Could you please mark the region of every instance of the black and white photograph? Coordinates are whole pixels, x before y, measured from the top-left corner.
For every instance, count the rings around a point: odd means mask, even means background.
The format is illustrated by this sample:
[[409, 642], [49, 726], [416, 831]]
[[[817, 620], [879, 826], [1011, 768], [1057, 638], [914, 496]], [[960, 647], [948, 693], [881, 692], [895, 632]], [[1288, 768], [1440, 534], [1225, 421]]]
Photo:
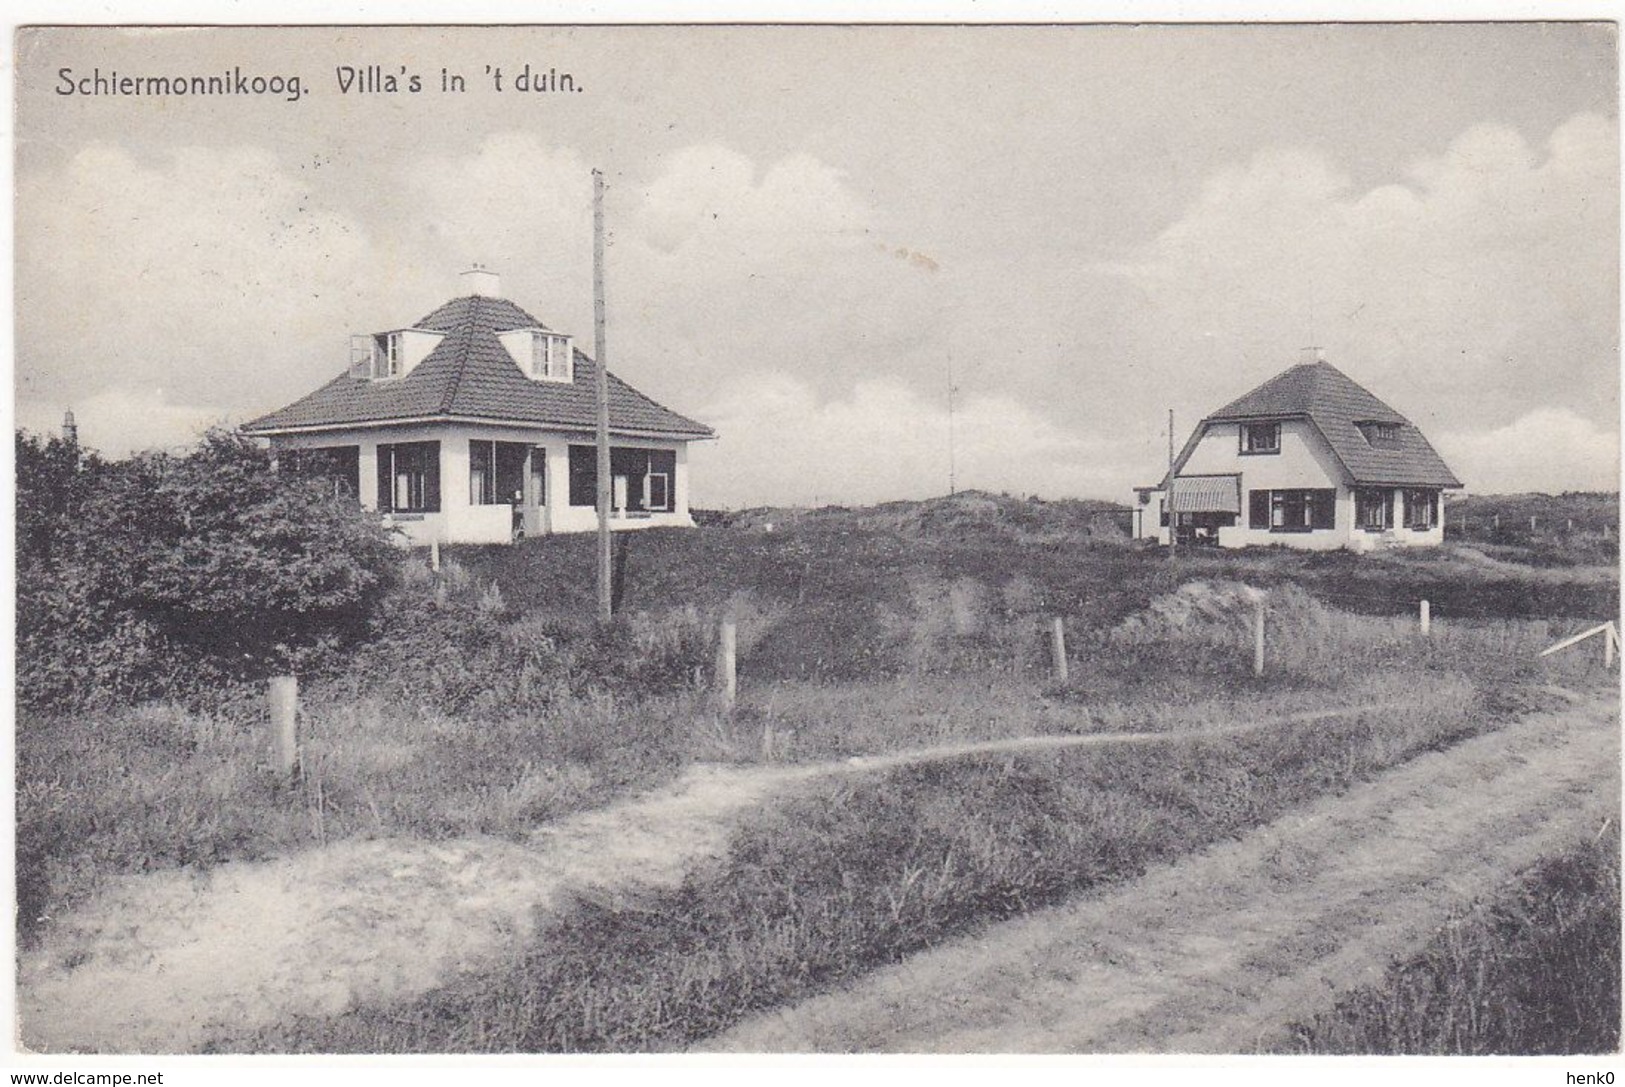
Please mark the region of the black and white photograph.
[[[1481, 21], [795, 21], [522, 22], [279, 25], [268, 9], [257, 26], [125, 20], [13, 26], [12, 697], [14, 984], [8, 1070], [132, 1074], [121, 1083], [210, 1082], [225, 1069], [334, 1076], [524, 1056], [529, 1079], [559, 1055], [801, 1056], [1187, 1058], [1195, 1069], [1242, 1061], [1301, 1082], [1330, 1057], [1543, 1057], [1540, 1082], [1606, 1084], [1620, 1065], [1620, 182], [1618, 26], [1610, 17]], [[270, 1065], [293, 1054], [363, 1063]]]

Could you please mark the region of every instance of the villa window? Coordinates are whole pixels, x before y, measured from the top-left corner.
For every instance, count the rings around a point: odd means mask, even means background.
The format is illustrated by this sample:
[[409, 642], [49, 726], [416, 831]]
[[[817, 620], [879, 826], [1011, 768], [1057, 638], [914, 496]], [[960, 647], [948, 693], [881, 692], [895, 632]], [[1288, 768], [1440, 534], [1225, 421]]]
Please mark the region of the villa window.
[[383, 512], [408, 513], [440, 512], [439, 441], [381, 444], [377, 447], [378, 507]]
[[1385, 531], [1393, 526], [1392, 510], [1393, 500], [1393, 491], [1383, 488], [1357, 488], [1354, 493], [1355, 501], [1355, 522], [1357, 527], [1366, 531]]
[[1240, 426], [1240, 451], [1242, 455], [1276, 454], [1280, 453], [1281, 424], [1277, 422], [1270, 423], [1245, 423]]
[[1248, 527], [1255, 530], [1267, 530], [1273, 532], [1305, 532], [1335, 528], [1336, 490], [1329, 489], [1314, 489], [1253, 490], [1249, 492], [1249, 508]]
[[471, 440], [469, 444], [470, 452], [470, 505], [522, 504], [526, 458], [529, 454], [529, 446], [523, 443]]
[[1433, 529], [1438, 523], [1438, 506], [1439, 492], [1425, 489], [1409, 489], [1404, 492], [1406, 527], [1413, 530], [1425, 531]]
[[334, 496], [355, 498], [359, 492], [359, 446], [349, 445], [286, 450], [278, 453], [278, 466], [291, 474], [304, 478], [320, 480], [329, 487]]
[[[610, 461], [612, 480], [625, 480], [624, 484], [615, 484], [615, 494], [623, 497], [612, 502], [618, 510], [631, 513], [668, 512], [673, 509], [676, 474], [676, 454], [674, 450], [631, 447], [612, 447]], [[596, 502], [596, 451], [593, 445], [570, 445], [569, 450], [570, 506], [594, 506]]]

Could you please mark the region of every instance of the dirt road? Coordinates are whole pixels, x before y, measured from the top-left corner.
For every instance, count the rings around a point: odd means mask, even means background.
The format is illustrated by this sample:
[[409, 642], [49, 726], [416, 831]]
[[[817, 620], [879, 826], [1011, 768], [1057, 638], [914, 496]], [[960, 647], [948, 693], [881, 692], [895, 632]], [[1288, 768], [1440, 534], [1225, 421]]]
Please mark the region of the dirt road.
[[[908, 762], [1058, 746], [1179, 742], [1165, 733], [1024, 738], [805, 766], [695, 767], [671, 788], [541, 828], [525, 843], [480, 838], [436, 843], [400, 840], [348, 841], [266, 862], [228, 864], [204, 872], [170, 871], [119, 880], [81, 909], [55, 922], [40, 945], [19, 962], [18, 1005], [23, 1045], [38, 1052], [195, 1052], [223, 1027], [236, 1037], [295, 1014], [337, 1014], [357, 1005], [410, 998], [446, 982], [458, 972], [492, 964], [527, 940], [541, 911], [573, 895], [612, 896], [635, 887], [674, 887], [700, 860], [723, 853], [738, 813], [806, 783], [834, 774], [878, 771]], [[1595, 744], [1594, 732], [1571, 722], [1557, 726]], [[1217, 735], [1270, 725], [1266, 722], [1183, 735]], [[1294, 715], [1305, 724], [1349, 710]], [[1517, 735], [1536, 735], [1554, 726], [1517, 725]]]
[[1620, 812], [1618, 707], [1588, 702], [1422, 757], [1341, 796], [1330, 797], [1242, 839], [1193, 855], [1110, 892], [1013, 921], [911, 958], [846, 988], [740, 1025], [702, 1048], [757, 1052], [1249, 1052], [1267, 1044], [1290, 1023], [1333, 1005], [1339, 993], [1378, 979], [1390, 958], [1420, 947], [1454, 904], [1487, 892], [1536, 859], [1598, 828]]

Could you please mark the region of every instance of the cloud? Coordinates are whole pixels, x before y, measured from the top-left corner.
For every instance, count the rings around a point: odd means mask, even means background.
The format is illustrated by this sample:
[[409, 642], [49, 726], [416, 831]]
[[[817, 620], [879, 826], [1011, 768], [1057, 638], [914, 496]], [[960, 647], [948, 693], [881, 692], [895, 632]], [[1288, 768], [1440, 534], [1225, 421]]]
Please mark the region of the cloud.
[[401, 266], [417, 270], [412, 292], [437, 304], [456, 293], [455, 274], [478, 262], [500, 273], [505, 294], [552, 327], [589, 337], [592, 329], [592, 168], [577, 150], [546, 144], [531, 133], [509, 131], [488, 135], [471, 155], [420, 155], [403, 171], [403, 185], [391, 213], [402, 229], [393, 244], [401, 250]]
[[[781, 374], [757, 376], [738, 382], [728, 395], [706, 407], [704, 414], [719, 430], [721, 440], [692, 447], [696, 504], [732, 507], [775, 504], [865, 503], [946, 493], [949, 485], [949, 422], [945, 398], [935, 402], [892, 378], [860, 380], [847, 396], [822, 401], [808, 381]], [[960, 404], [954, 419], [955, 482], [958, 487], [1054, 496], [1084, 493], [1111, 494], [1142, 451], [1108, 438], [1087, 439], [1049, 422], [1030, 409], [1007, 398], [975, 396]]]
[[[946, 489], [946, 369], [962, 391], [958, 433], [962, 484], [1031, 493], [1118, 496], [1161, 466], [1163, 411], [1174, 406], [1182, 426], [1289, 365], [1308, 342], [1436, 437], [1455, 435], [1451, 463], [1476, 489], [1519, 477], [1489, 433], [1547, 441], [1536, 456], [1559, 487], [1563, 456], [1593, 480], [1598, 442], [1618, 434], [1617, 130], [1613, 120], [1582, 113], [1537, 146], [1507, 125], [1477, 125], [1397, 174], [1357, 185], [1349, 164], [1311, 148], [1266, 148], [1213, 173], [1155, 237], [1115, 253], [1013, 246], [976, 249], [957, 238], [897, 236], [896, 223], [921, 218], [882, 203], [869, 184], [808, 153], [761, 159], [721, 143], [698, 143], [609, 173], [610, 366], [656, 399], [720, 427], [724, 439], [695, 453], [704, 501], [856, 500]], [[549, 324], [591, 344], [591, 178], [583, 152], [515, 130], [491, 135], [461, 155], [422, 149], [351, 207], [340, 185], [251, 146], [138, 155], [110, 144], [89, 144], [58, 167], [18, 178], [17, 397], [53, 429], [66, 405], [81, 413], [103, 393], [183, 430], [199, 421], [183, 412], [257, 414], [307, 393], [344, 367], [346, 335], [410, 322], [457, 291], [456, 272], [477, 260], [501, 272], [506, 294]], [[1551, 411], [1546, 436], [1517, 429], [1539, 410]], [[989, 222], [1024, 213], [1013, 207], [986, 209]], [[1067, 215], [1065, 193], [1044, 214]]]
[[191, 445], [211, 426], [232, 423], [234, 413], [224, 408], [172, 403], [162, 388], [117, 386], [99, 391], [70, 405], [39, 399], [19, 400], [16, 405], [16, 426], [40, 435], [60, 435], [64, 412], [71, 405], [82, 444], [108, 457], [117, 458], [152, 449], [175, 449]]
[[17, 261], [18, 395], [80, 401], [112, 385], [170, 387], [183, 403], [253, 397], [288, 388], [289, 377], [307, 387], [344, 364], [344, 334], [356, 309], [356, 286], [371, 267], [369, 239], [355, 220], [315, 202], [307, 186], [263, 150], [179, 148], [148, 163], [111, 144], [88, 144], [59, 169], [20, 179]]
[[1562, 408], [1602, 426], [1616, 418], [1618, 401], [1618, 271], [1617, 132], [1613, 121], [1583, 113], [1561, 124], [1539, 150], [1505, 125], [1481, 124], [1462, 133], [1442, 153], [1416, 159], [1404, 176], [1362, 191], [1328, 156], [1307, 149], [1271, 149], [1212, 175], [1193, 204], [1142, 251], [1128, 278], [1145, 296], [1127, 331], [1155, 384], [1181, 383], [1194, 409], [1205, 410], [1292, 362], [1297, 348], [1312, 342], [1325, 348], [1328, 359], [1402, 408], [1451, 428], [1499, 426], [1538, 404]]
[[1619, 490], [1620, 436], [1617, 428], [1603, 426], [1563, 409], [1541, 408], [1524, 414], [1507, 425], [1487, 431], [1451, 431], [1438, 434], [1435, 443], [1449, 464], [1455, 465], [1469, 491], [1480, 493], [1538, 492], [1557, 493], [1567, 490]]
[[[834, 391], [860, 370], [859, 354], [874, 343], [865, 333], [887, 315], [888, 280], [926, 277], [871, 249], [869, 232], [875, 215], [837, 170], [806, 154], [761, 163], [719, 143], [680, 148], [633, 171], [608, 171], [606, 280], [611, 367], [656, 398], [687, 408], [716, 394], [739, 375], [804, 367], [816, 356]], [[399, 219], [421, 226], [408, 266], [481, 261], [501, 273], [504, 293], [547, 323], [591, 343], [591, 169], [579, 151], [550, 145], [528, 132], [489, 135], [472, 155], [424, 157], [408, 172]]]

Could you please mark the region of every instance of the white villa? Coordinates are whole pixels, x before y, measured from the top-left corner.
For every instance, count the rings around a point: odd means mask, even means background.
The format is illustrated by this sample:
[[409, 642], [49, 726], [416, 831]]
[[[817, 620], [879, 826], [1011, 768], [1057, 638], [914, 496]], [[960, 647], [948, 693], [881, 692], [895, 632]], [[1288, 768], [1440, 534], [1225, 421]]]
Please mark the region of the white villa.
[[[596, 529], [595, 363], [560, 334], [501, 296], [497, 275], [478, 269], [463, 274], [471, 293], [444, 304], [414, 325], [352, 338], [350, 369], [313, 393], [244, 426], [245, 432], [269, 438], [278, 460], [327, 475], [402, 530], [411, 543], [508, 543], [517, 537]], [[694, 525], [689, 510], [687, 442], [715, 437], [710, 428], [658, 404], [609, 374], [613, 527], [619, 529]]]
[[1168, 544], [1170, 511], [1179, 542], [1234, 547], [1277, 544], [1300, 548], [1369, 550], [1388, 546], [1435, 546], [1443, 542], [1442, 491], [1463, 486], [1413, 423], [1325, 361], [1294, 366], [1202, 420], [1160, 484], [1136, 489], [1134, 536]]

